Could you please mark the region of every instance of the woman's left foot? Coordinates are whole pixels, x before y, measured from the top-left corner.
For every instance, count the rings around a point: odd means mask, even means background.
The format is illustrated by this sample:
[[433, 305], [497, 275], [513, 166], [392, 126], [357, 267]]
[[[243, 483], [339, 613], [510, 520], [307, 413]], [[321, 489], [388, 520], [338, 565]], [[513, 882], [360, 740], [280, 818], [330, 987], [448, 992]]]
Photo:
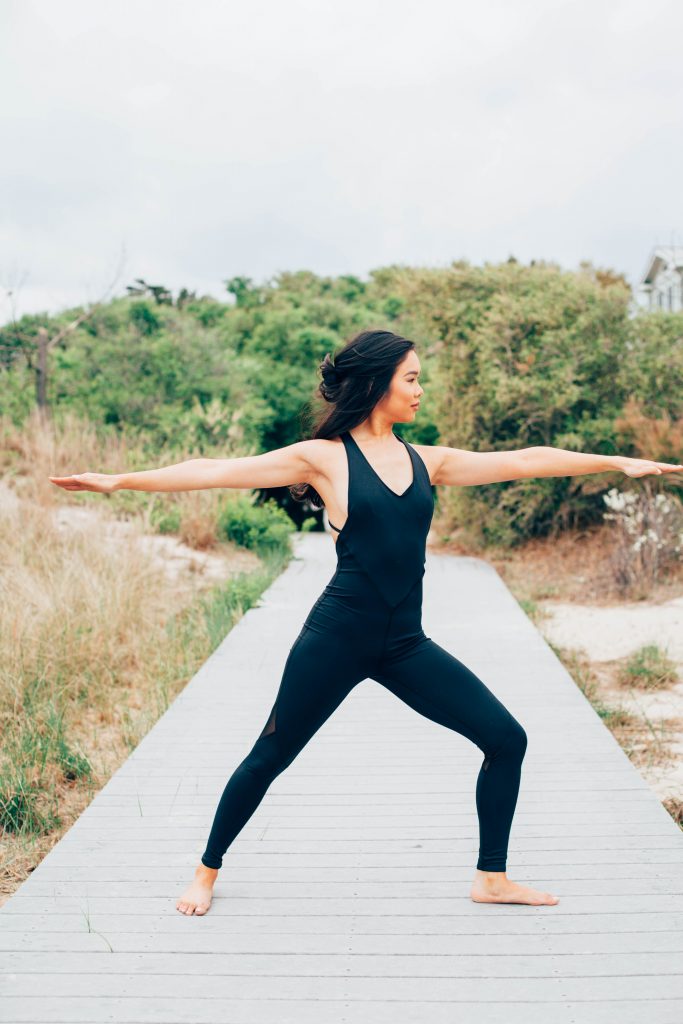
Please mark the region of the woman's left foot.
[[518, 903], [530, 905], [555, 905], [559, 902], [559, 898], [550, 893], [537, 890], [517, 883], [507, 878], [505, 872], [484, 872], [477, 869], [477, 873], [473, 882], [470, 896], [473, 901], [491, 903]]
[[200, 863], [195, 870], [195, 879], [176, 902], [176, 909], [185, 915], [202, 915], [208, 912], [212, 899], [213, 887], [218, 873], [218, 869], [211, 869]]

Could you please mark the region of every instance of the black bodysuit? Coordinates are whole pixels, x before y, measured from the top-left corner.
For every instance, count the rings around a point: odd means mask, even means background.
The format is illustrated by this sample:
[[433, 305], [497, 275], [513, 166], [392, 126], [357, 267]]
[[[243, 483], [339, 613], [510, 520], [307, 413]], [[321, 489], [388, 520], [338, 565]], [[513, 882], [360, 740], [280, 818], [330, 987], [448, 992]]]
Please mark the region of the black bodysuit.
[[336, 571], [309, 612], [288, 654], [276, 699], [266, 724], [247, 757], [236, 767], [221, 796], [202, 861], [207, 867], [221, 868], [223, 854], [254, 812], [274, 779], [290, 764], [312, 736], [358, 683], [368, 678], [376, 680], [424, 716], [469, 738], [485, 755], [475, 784], [479, 827], [479, 870], [505, 871], [510, 830], [517, 799], [527, 736], [522, 726], [473, 672], [423, 632], [421, 618], [426, 542], [435, 503], [427, 467], [415, 449], [401, 437], [412, 463], [412, 481], [402, 494], [395, 493], [376, 473], [349, 432], [341, 435], [348, 459], [348, 514], [342, 530], [338, 530]]

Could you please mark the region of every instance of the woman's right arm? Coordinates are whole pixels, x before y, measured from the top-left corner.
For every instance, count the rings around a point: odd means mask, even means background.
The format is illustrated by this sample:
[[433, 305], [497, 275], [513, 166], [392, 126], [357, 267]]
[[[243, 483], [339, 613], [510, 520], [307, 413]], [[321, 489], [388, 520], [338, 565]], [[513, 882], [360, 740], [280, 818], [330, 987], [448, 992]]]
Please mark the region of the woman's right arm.
[[169, 492], [225, 487], [230, 488], [267, 488], [291, 485], [297, 483], [310, 483], [315, 470], [311, 460], [315, 455], [320, 442], [314, 439], [295, 443], [284, 447], [257, 455], [223, 459], [199, 458], [156, 469], [120, 474], [83, 473], [65, 477], [49, 477], [50, 481], [67, 490], [87, 490], [107, 493], [122, 489]]

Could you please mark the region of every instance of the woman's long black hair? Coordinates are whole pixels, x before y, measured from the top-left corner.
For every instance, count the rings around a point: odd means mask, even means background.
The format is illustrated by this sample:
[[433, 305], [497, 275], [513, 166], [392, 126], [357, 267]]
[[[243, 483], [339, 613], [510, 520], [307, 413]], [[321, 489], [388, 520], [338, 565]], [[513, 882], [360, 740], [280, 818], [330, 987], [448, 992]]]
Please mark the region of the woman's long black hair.
[[[331, 439], [351, 429], [366, 419], [374, 407], [388, 392], [393, 375], [408, 351], [415, 348], [414, 342], [392, 332], [383, 330], [364, 330], [349, 340], [333, 359], [328, 351], [319, 367], [322, 377], [316, 393], [324, 399], [325, 404], [315, 419], [310, 438]], [[308, 501], [316, 508], [325, 507], [322, 498], [311, 484], [303, 483], [289, 486], [290, 493], [296, 501]]]

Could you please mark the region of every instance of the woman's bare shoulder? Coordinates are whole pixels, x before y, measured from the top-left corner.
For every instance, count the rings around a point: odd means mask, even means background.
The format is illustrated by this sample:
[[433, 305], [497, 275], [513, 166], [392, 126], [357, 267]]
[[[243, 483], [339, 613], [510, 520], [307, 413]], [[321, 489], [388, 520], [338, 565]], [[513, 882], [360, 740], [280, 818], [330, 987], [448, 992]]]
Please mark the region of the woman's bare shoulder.
[[306, 459], [312, 471], [327, 476], [334, 472], [334, 468], [338, 465], [339, 451], [343, 446], [340, 436], [332, 439], [314, 438], [299, 442], [301, 453]]
[[444, 450], [443, 446], [420, 444], [411, 442], [412, 447], [415, 449], [423, 461], [428, 471], [431, 481], [433, 482], [442, 463]]

